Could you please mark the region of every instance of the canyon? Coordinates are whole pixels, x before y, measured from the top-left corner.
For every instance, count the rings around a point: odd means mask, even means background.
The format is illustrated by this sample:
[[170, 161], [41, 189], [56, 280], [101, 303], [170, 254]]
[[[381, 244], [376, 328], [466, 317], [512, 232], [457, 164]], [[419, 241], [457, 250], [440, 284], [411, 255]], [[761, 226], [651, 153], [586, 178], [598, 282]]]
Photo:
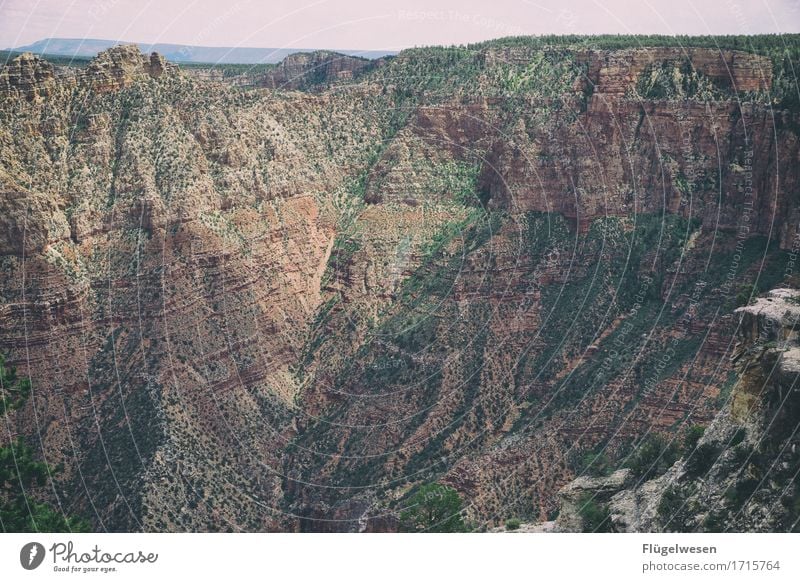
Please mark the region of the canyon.
[[[707, 430], [695, 446], [732, 440], [738, 427], [719, 419], [732, 409], [749, 432], [736, 446], [769, 457], [763, 443], [780, 443], [781, 485], [770, 488], [770, 463], [760, 462], [749, 493], [772, 517], [760, 519], [752, 501], [735, 527], [745, 530], [791, 530], [800, 514], [796, 406], [783, 409], [776, 439], [761, 439], [773, 403], [757, 396], [774, 381], [762, 368], [794, 358], [797, 322], [776, 315], [782, 335], [762, 353], [757, 349], [764, 302], [794, 303], [800, 242], [800, 108], [783, 59], [741, 47], [551, 44], [505, 39], [468, 47], [411, 49], [373, 61], [325, 52], [292, 55], [262, 75], [230, 76], [183, 68], [129, 44], [103, 51], [85, 68], [56, 66], [31, 53], [17, 56], [0, 71], [0, 352], [33, 386], [27, 404], [9, 414], [0, 443], [23, 435], [55, 473], [37, 498], [90, 521], [97, 531], [397, 531], [402, 510], [422, 483], [440, 482], [458, 491], [474, 530], [498, 528], [508, 518], [581, 530], [579, 501], [594, 494], [619, 530], [718, 529], [725, 492], [711, 487], [705, 497], [679, 480], [690, 451], [655, 475], [597, 474], [599, 464], [622, 469], [652, 435], [677, 443], [693, 430]], [[666, 493], [692, 507], [695, 517], [668, 521], [655, 516]], [[798, 368], [780, 364], [780, 397], [796, 393]], [[728, 467], [707, 474], [736, 488]], [[787, 40], [799, 55], [800, 37]]]

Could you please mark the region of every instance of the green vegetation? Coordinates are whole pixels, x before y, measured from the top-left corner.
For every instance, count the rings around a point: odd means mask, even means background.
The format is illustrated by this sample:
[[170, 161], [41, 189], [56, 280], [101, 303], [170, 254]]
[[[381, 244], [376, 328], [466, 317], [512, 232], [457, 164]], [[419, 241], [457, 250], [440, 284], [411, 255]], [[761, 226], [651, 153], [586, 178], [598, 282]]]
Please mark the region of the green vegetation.
[[466, 532], [468, 529], [462, 517], [462, 502], [460, 497], [454, 489], [437, 483], [433, 483], [422, 486], [408, 501], [408, 507], [401, 514], [401, 529], [406, 532], [449, 533]]
[[693, 478], [706, 473], [716, 460], [719, 452], [715, 447], [708, 445], [696, 446], [705, 431], [705, 427], [696, 424], [686, 430], [682, 442], [668, 435], [650, 434], [631, 448], [627, 445], [611, 449], [607, 443], [601, 443], [591, 450], [576, 450], [571, 453], [568, 464], [572, 472], [577, 476], [601, 477], [608, 476], [618, 467], [630, 468], [633, 476], [642, 481], [652, 479], [663, 474], [682, 456], [687, 458], [687, 471]]
[[[0, 446], [0, 528], [5, 532], [76, 532], [89, 531], [89, 524], [81, 519], [65, 515], [60, 511], [36, 500], [36, 495], [47, 483], [54, 470], [35, 458], [33, 449], [27, 445], [21, 437], [4, 446]], [[18, 378], [14, 368], [7, 369], [4, 365], [4, 359], [0, 355], [0, 395], [2, 399], [2, 419], [8, 413], [21, 407], [30, 393], [30, 383], [28, 379]]]
[[716, 446], [706, 443], [704, 443], [690, 452], [687, 458], [685, 467], [688, 477], [695, 478], [705, 475], [710, 469], [716, 461], [719, 456], [720, 452]]
[[273, 63], [239, 64], [235, 63], [188, 63], [182, 62], [177, 64], [179, 68], [191, 71], [194, 70], [213, 70], [221, 73], [224, 79], [242, 76], [249, 76], [254, 78], [264, 74], [269, 71], [275, 69], [277, 65]]
[[724, 98], [723, 90], [715, 85], [711, 80], [693, 68], [691, 61], [687, 58], [681, 62], [672, 62], [668, 61], [652, 64], [647, 67], [638, 81], [636, 90], [640, 97], [646, 99], [688, 99], [715, 100]]
[[747, 434], [746, 428], [740, 427], [742, 428], [737, 429], [729, 444], [729, 447], [735, 447], [743, 442]]
[[31, 494], [45, 486], [52, 471], [43, 463], [35, 460], [32, 449], [26, 445], [22, 439], [18, 439], [8, 445], [0, 448], [0, 526], [4, 532], [90, 532], [89, 524], [78, 517], [65, 516], [62, 512], [43, 503], [37, 502]]
[[731, 510], [736, 511], [740, 510], [748, 500], [755, 492], [759, 484], [759, 479], [748, 477], [737, 482], [726, 490], [724, 496]]
[[456, 202], [466, 206], [473, 205], [478, 201], [477, 190], [477, 181], [480, 165], [467, 163], [458, 161], [452, 161], [436, 165], [436, 178], [442, 191], [449, 194]]
[[727, 522], [725, 512], [718, 510], [710, 512], [702, 521], [702, 531], [713, 533], [720, 533], [724, 532], [729, 523]]
[[677, 461], [680, 456], [680, 450], [674, 441], [668, 441], [663, 436], [650, 433], [636, 447], [624, 465], [631, 469], [633, 475], [644, 481], [663, 473]]
[[760, 292], [758, 286], [752, 282], [747, 284], [739, 285], [737, 289], [736, 302], [736, 306], [739, 307], [746, 305], [757, 298]]
[[561, 35], [519, 36], [487, 41], [468, 45], [469, 49], [478, 50], [494, 45], [512, 46], [543, 49], [550, 47], [566, 47], [601, 50], [618, 50], [634, 48], [650, 48], [661, 47], [729, 49], [768, 55], [781, 54], [785, 51], [792, 52], [800, 49], [800, 34], [722, 35], [690, 36], [686, 35], [618, 35]]
[[583, 532], [600, 533], [606, 533], [614, 531], [607, 505], [600, 503], [593, 499], [591, 495], [588, 494], [579, 500], [579, 513], [582, 525]]
[[796, 533], [800, 532], [800, 477], [795, 476], [795, 481], [792, 485], [790, 493], [781, 498], [781, 503], [786, 509], [786, 514], [782, 521], [783, 530], [789, 532]]
[[569, 463], [572, 470], [576, 475], [580, 476], [584, 475], [592, 477], [601, 477], [610, 475], [614, 470], [615, 466], [606, 453], [602, 452], [589, 451], [587, 452], [577, 452], [572, 455], [575, 459]]
[[[739, 98], [767, 99], [781, 107], [789, 109], [800, 105], [800, 97], [794, 68], [800, 59], [800, 34], [778, 35], [674, 36], [652, 35], [602, 35], [598, 36], [558, 35], [509, 37], [464, 46], [426, 47], [406, 50], [391, 60], [387, 66], [376, 69], [372, 79], [394, 79], [397, 93], [407, 97], [422, 93], [429, 97], [441, 95], [473, 96], [486, 94], [488, 89], [491, 93], [520, 96], [531, 90], [538, 96], [547, 97], [551, 89], [562, 96], [566, 94], [564, 83], [568, 83], [583, 72], [574, 61], [575, 52], [582, 50], [619, 50], [669, 47], [681, 49], [704, 48], [715, 50], [736, 50], [767, 56], [772, 62], [773, 87], [770, 95], [738, 95]], [[665, 70], [652, 69], [644, 81], [643, 94], [655, 98], [670, 97], [706, 99], [732, 95], [731, 88], [716, 87], [707, 79], [686, 67], [684, 63], [669, 64]], [[487, 70], [483, 55], [485, 50], [494, 49], [526, 49], [530, 54], [520, 63], [492, 63], [490, 77], [481, 78]]]
[[705, 431], [705, 427], [698, 425], [694, 425], [688, 429], [684, 437], [684, 451], [690, 452], [695, 449], [699, 440], [704, 435]]
[[519, 529], [521, 525], [521, 520], [517, 518], [510, 518], [505, 520], [505, 528], [510, 531], [514, 531]]
[[695, 513], [687, 499], [692, 490], [691, 486], [685, 491], [677, 485], [670, 485], [664, 493], [659, 503], [657, 511], [662, 523], [663, 530], [671, 532], [687, 532], [694, 530], [694, 517]]
[[21, 407], [25, 402], [30, 394], [31, 386], [29, 379], [25, 378], [18, 378], [14, 367], [6, 369], [4, 356], [0, 355], [0, 402], [2, 405], [0, 408], [0, 416], [4, 415]]
[[[570, 256], [577, 251], [573, 264], [591, 265], [586, 271], [573, 273], [564, 283], [542, 286], [541, 295], [543, 326], [537, 334], [545, 347], [526, 358], [525, 366], [520, 366], [517, 382], [524, 385], [532, 375], [545, 380], [557, 374], [563, 358], [577, 358], [592, 341], [604, 321], [608, 324], [616, 317], [625, 316], [625, 325], [617, 327], [598, 344], [599, 350], [566, 378], [544, 412], [548, 415], [575, 402], [623, 374], [631, 374], [640, 387], [667, 377], [693, 353], [699, 338], [689, 337], [675, 346], [675, 355], [666, 366], [657, 366], [660, 355], [656, 346], [640, 354], [641, 342], [632, 342], [630, 338], [639, 338], [657, 327], [665, 328], [675, 323], [681, 313], [665, 313], [658, 292], [662, 287], [663, 281], [680, 257], [684, 242], [698, 226], [695, 221], [688, 221], [676, 216], [651, 214], [637, 215], [634, 229], [622, 219], [613, 217], [593, 222], [587, 235], [576, 240], [562, 216], [529, 213], [524, 245], [529, 249], [531, 263], [531, 286], [537, 285], [538, 266], [551, 254]], [[655, 265], [652, 274], [646, 272], [649, 264]]]

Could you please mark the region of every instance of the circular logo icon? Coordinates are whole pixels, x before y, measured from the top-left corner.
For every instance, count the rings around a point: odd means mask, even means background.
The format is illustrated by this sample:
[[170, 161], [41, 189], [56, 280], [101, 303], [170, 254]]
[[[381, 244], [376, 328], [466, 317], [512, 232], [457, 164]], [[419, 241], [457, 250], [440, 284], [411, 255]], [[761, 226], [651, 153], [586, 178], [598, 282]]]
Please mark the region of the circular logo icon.
[[20, 562], [23, 568], [27, 570], [33, 570], [40, 566], [45, 557], [45, 549], [43, 545], [37, 542], [30, 542], [23, 546], [20, 552]]

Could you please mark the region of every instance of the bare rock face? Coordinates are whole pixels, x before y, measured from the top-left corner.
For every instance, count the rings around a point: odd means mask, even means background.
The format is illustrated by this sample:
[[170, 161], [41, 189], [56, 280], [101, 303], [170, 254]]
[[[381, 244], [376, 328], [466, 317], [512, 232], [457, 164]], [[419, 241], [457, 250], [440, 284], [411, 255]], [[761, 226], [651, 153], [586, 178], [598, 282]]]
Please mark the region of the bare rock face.
[[580, 55], [579, 59], [584, 59], [588, 66], [588, 79], [594, 85], [595, 100], [600, 101], [606, 98], [628, 94], [634, 89], [646, 71], [655, 64], [660, 67], [673, 63], [686, 63], [688, 68], [703, 74], [719, 86], [728, 88], [741, 93], [769, 89], [772, 83], [772, 62], [768, 57], [738, 51], [688, 48], [684, 49], [664, 48], [648, 49], [620, 50], [611, 54], [595, 51], [588, 51]]
[[[617, 532], [643, 532], [658, 531], [663, 527], [658, 515], [659, 504], [664, 492], [674, 478], [676, 471], [671, 469], [665, 475], [642, 483], [635, 487], [628, 485], [617, 492], [608, 500], [609, 519], [612, 529]], [[572, 531], [584, 531], [583, 523], [576, 523], [577, 529]]]
[[99, 53], [86, 69], [84, 77], [94, 91], [101, 93], [117, 91], [133, 84], [137, 81], [147, 77], [154, 78], [160, 77], [167, 70], [167, 64], [164, 58], [160, 55], [153, 53], [148, 57], [140, 53], [138, 46], [134, 45], [119, 45]]
[[150, 55], [149, 60], [148, 74], [153, 78], [157, 78], [166, 72], [169, 65], [164, 57], [156, 52], [152, 52]]
[[569, 483], [559, 491], [559, 497], [561, 502], [559, 515], [556, 524], [560, 531], [575, 532], [583, 531], [581, 511], [585, 503], [606, 503], [616, 494], [630, 485], [633, 480], [630, 469], [621, 469], [606, 477], [581, 477]]
[[54, 84], [54, 69], [53, 65], [30, 53], [23, 53], [9, 62], [0, 72], [0, 95], [11, 96], [17, 96], [32, 101], [45, 97], [49, 94]]
[[800, 320], [800, 295], [795, 289], [785, 288], [778, 288], [769, 291], [766, 296], [757, 298], [752, 304], [740, 308], [735, 311], [743, 315], [740, 336], [744, 346], [750, 347], [765, 343], [773, 343], [780, 347], [800, 343], [800, 330], [796, 328]]
[[259, 81], [259, 85], [273, 89], [277, 88], [287, 90], [298, 89], [321, 83], [341, 83], [350, 81], [360, 72], [370, 67], [372, 63], [367, 59], [349, 56], [326, 51], [317, 51], [309, 53], [296, 53], [289, 55]]
[[[747, 229], [748, 234], [778, 234], [784, 250], [797, 245], [797, 233], [800, 226], [796, 184], [800, 183], [799, 165], [792, 163], [776, 172], [774, 145], [760, 138], [770, 134], [773, 117], [767, 108], [740, 107], [736, 101], [648, 100], [636, 95], [634, 90], [648, 63], [667, 63], [682, 56], [679, 50], [666, 49], [605, 54], [595, 52], [580, 55], [587, 61], [590, 98], [585, 111], [578, 115], [579, 124], [564, 124], [557, 117], [544, 135], [516, 132], [511, 140], [497, 140], [489, 151], [480, 183], [494, 207], [516, 211], [560, 212], [585, 230], [593, 219], [610, 215], [622, 216], [637, 212], [653, 212], [662, 207], [685, 216], [691, 204], [692, 212], [706, 220], [719, 216], [717, 228], [728, 230]], [[690, 50], [690, 65], [706, 72], [722, 86], [725, 79], [742, 91], [758, 91], [771, 86], [771, 63], [759, 56]], [[778, 157], [786, 161], [799, 159], [800, 149], [793, 132], [778, 132]], [[721, 154], [720, 172], [714, 172], [706, 163], [715, 159]], [[694, 153], [691, 159], [683, 156], [687, 143]], [[661, 162], [654, 160], [654, 151], [660, 151]], [[461, 126], [460, 131], [470, 136], [470, 128]], [[729, 71], [725, 64], [741, 63]], [[798, 112], [787, 113], [788, 117], [796, 120]], [[448, 135], [438, 136], [449, 144]], [[721, 205], [719, 192], [726, 193]], [[547, 106], [531, 102], [529, 107]], [[749, 136], [745, 128], [755, 129]]]
[[768, 292], [767, 296], [759, 298], [752, 304], [736, 310], [742, 315], [739, 350], [735, 356], [742, 371], [742, 379], [734, 393], [732, 401], [732, 414], [745, 423], [759, 417], [759, 413], [770, 399], [782, 402], [787, 398], [786, 406], [790, 409], [793, 402], [798, 400], [796, 383], [800, 372], [800, 328], [800, 292], [794, 289], [778, 288]]

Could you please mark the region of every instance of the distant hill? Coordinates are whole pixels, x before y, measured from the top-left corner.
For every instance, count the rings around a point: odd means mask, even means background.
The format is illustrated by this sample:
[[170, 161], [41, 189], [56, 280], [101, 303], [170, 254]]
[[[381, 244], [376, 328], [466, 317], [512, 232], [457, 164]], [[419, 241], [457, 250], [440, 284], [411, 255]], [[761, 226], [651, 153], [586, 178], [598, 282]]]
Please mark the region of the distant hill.
[[[172, 62], [181, 63], [259, 64], [278, 63], [290, 54], [300, 52], [312, 52], [317, 49], [273, 48], [222, 47], [211, 47], [158, 43], [140, 43], [136, 43], [143, 52], [158, 52]], [[134, 44], [133, 42], [101, 39], [73, 39], [51, 38], [40, 40], [31, 44], [7, 49], [16, 52], [28, 52], [82, 59], [94, 57], [97, 53], [119, 44]], [[344, 50], [337, 53], [373, 59], [396, 53], [386, 51], [366, 51]]]

